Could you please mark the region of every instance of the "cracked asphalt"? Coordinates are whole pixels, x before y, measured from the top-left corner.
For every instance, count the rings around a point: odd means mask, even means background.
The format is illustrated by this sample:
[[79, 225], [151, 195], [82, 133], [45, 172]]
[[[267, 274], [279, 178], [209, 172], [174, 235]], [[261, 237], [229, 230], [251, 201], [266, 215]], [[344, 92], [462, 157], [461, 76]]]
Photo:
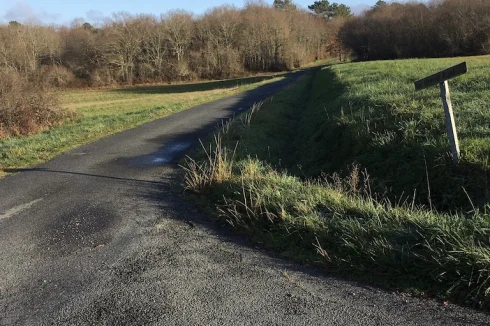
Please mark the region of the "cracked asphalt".
[[181, 199], [180, 170], [176, 163], [187, 150], [212, 131], [221, 120], [282, 89], [303, 74], [299, 72], [279, 82], [228, 98], [204, 104], [108, 137], [65, 153], [45, 164], [10, 175], [0, 181], [0, 325], [490, 325], [490, 317], [485, 313], [432, 300], [415, 298], [324, 275], [315, 270], [286, 261], [247, 243], [243, 238], [216, 224], [189, 203]]

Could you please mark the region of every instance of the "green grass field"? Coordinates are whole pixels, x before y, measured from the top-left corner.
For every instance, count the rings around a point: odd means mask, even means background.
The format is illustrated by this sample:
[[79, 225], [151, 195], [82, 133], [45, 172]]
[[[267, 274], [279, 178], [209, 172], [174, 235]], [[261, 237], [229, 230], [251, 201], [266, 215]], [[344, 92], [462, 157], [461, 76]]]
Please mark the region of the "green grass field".
[[[308, 177], [316, 175], [321, 171], [332, 173], [346, 170], [349, 164], [355, 163], [367, 169], [373, 180], [376, 193], [382, 194], [394, 201], [403, 201], [415, 194], [418, 202], [433, 206], [439, 210], [470, 209], [474, 206], [484, 207], [489, 200], [489, 195], [490, 111], [486, 109], [490, 102], [490, 56], [465, 58], [388, 61], [335, 65], [316, 80], [316, 91], [311, 98], [310, 109], [305, 113], [299, 143], [308, 142], [315, 147], [303, 147], [299, 157], [308, 157], [301, 162]], [[450, 81], [451, 92], [462, 153], [461, 165], [454, 167], [450, 160], [449, 147], [444, 121], [444, 112], [437, 86], [421, 92], [415, 92], [413, 81], [462, 61], [468, 61], [469, 73]]]
[[18, 168], [31, 166], [45, 161], [64, 151], [119, 131], [130, 128], [148, 121], [180, 111], [202, 103], [250, 90], [264, 84], [284, 78], [280, 76], [259, 76], [239, 79], [200, 83], [156, 86], [142, 86], [112, 89], [94, 90], [70, 90], [61, 92], [61, 106], [75, 113], [75, 117], [68, 119], [61, 125], [31, 136], [16, 137], [0, 139], [0, 171], [10, 168]]
[[[330, 271], [372, 281], [387, 287], [419, 294], [427, 294], [488, 309], [490, 285], [490, 223], [487, 179], [489, 147], [490, 143], [488, 125], [490, 114], [485, 108], [490, 102], [490, 57], [467, 58], [390, 61], [331, 65], [305, 78], [293, 87], [238, 117], [205, 145], [206, 149], [184, 163], [186, 185], [196, 200], [211, 213], [257, 241], [289, 257], [310, 264], [320, 264]], [[438, 87], [415, 93], [413, 81], [464, 60], [468, 61], [469, 73], [450, 82], [462, 151], [461, 165], [452, 166]]]

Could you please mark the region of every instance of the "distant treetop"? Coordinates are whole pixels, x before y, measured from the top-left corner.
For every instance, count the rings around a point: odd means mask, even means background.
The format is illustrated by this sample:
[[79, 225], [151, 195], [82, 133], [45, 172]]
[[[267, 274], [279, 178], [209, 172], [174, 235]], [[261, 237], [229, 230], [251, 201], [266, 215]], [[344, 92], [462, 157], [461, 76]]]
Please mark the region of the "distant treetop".
[[375, 10], [385, 5], [387, 5], [387, 2], [382, 0], [378, 0], [374, 6], [373, 5], [371, 9], [374, 10]]
[[86, 22], [81, 26], [86, 30], [91, 31], [92, 31], [92, 32], [96, 30], [94, 28], [90, 23]]
[[318, 15], [328, 20], [335, 17], [347, 17], [352, 16], [351, 8], [343, 4], [335, 3], [330, 4], [329, 0], [319, 0], [321, 1], [316, 1], [311, 5], [307, 7]]
[[274, 0], [273, 4], [274, 8], [285, 10], [293, 10], [297, 9], [297, 6], [291, 1], [293, 0]]

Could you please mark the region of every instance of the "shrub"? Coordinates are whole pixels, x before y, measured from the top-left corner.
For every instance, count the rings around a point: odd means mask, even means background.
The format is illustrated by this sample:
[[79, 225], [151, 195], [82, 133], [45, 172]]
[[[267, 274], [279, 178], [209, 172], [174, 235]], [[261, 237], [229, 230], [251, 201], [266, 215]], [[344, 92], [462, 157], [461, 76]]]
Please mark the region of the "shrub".
[[42, 83], [54, 87], [62, 87], [60, 88], [67, 87], [75, 86], [78, 84], [77, 80], [75, 76], [68, 68], [61, 66], [53, 65], [48, 66], [44, 66], [40, 67], [40, 78]]
[[57, 98], [54, 93], [50, 92], [42, 83], [29, 81], [23, 78], [19, 74], [12, 72], [0, 72], [0, 137], [4, 137], [30, 134], [47, 128], [53, 125], [59, 124], [66, 115], [66, 112], [59, 109]]

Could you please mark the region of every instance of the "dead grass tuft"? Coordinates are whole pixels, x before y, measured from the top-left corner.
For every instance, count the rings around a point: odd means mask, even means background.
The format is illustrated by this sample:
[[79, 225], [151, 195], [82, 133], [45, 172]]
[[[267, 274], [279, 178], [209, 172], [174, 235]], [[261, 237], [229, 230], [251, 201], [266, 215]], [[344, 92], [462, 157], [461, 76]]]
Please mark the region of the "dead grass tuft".
[[222, 145], [222, 139], [220, 134], [214, 135], [214, 142], [210, 144], [207, 149], [201, 141], [201, 144], [206, 157], [207, 158], [203, 162], [199, 162], [189, 157], [186, 158], [184, 166], [182, 166], [186, 172], [185, 177], [185, 186], [187, 190], [191, 190], [196, 192], [200, 192], [208, 186], [215, 183], [220, 183], [228, 179], [232, 176], [233, 160], [236, 148], [232, 151], [231, 151]]

